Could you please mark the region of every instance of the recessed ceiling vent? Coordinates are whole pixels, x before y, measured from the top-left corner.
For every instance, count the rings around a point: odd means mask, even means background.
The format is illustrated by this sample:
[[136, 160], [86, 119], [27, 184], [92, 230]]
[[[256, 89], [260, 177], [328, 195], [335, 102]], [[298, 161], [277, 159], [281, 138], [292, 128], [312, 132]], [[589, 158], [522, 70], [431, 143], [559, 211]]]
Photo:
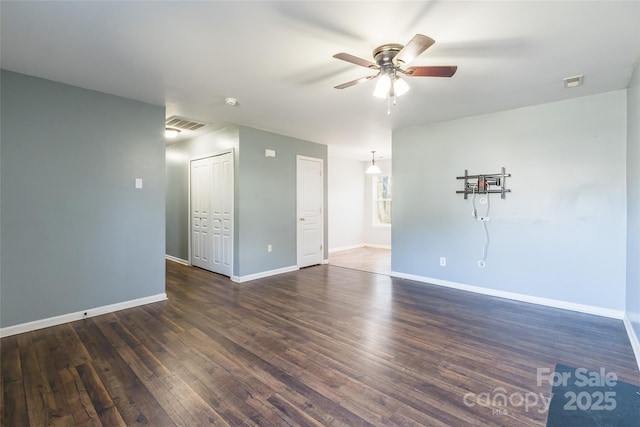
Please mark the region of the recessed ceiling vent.
[[583, 75], [577, 75], [579, 76], [568, 77], [563, 79], [565, 89], [566, 88], [571, 88], [581, 86], [583, 83]]
[[192, 131], [196, 131], [202, 128], [207, 126], [207, 124], [203, 123], [177, 116], [172, 116], [166, 120], [166, 126], [171, 128], [175, 128], [181, 130]]

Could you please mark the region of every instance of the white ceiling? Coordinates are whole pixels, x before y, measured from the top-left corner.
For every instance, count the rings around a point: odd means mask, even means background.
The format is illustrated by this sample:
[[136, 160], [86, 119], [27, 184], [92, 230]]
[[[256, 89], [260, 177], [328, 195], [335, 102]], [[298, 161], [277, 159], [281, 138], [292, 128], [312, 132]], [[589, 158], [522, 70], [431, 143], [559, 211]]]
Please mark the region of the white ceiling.
[[[330, 152], [367, 161], [373, 148], [386, 158], [391, 155], [391, 134], [393, 129], [576, 97], [625, 88], [640, 57], [640, 1], [467, 1], [379, 1], [285, 1], [207, 1], [13, 2], [1, 0], [1, 67], [9, 70], [165, 106], [167, 116], [178, 115], [212, 124], [210, 130], [232, 122], [329, 145]], [[335, 85], [369, 74], [369, 70], [332, 58], [335, 53], [346, 52], [372, 61], [371, 51], [383, 43], [406, 43], [418, 32], [434, 38], [437, 42], [410, 65], [459, 65], [454, 78], [407, 78], [411, 89], [386, 116], [386, 101], [372, 97], [374, 81], [341, 90], [333, 89]], [[574, 89], [563, 89], [562, 78], [584, 73], [584, 85]], [[239, 105], [231, 108], [224, 104], [224, 97], [237, 97]]]

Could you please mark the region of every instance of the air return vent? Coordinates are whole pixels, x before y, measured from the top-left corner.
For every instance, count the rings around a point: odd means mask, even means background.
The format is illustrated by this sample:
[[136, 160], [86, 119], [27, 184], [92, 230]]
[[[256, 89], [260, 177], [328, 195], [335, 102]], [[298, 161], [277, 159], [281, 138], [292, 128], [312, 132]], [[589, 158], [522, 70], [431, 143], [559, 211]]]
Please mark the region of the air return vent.
[[177, 116], [172, 116], [166, 120], [166, 126], [171, 128], [175, 128], [180, 130], [195, 131], [207, 126], [207, 124], [195, 121], [181, 117]]
[[563, 79], [565, 89], [566, 88], [571, 88], [575, 87], [580, 86], [583, 84], [583, 75], [577, 75], [579, 76], [568, 77]]

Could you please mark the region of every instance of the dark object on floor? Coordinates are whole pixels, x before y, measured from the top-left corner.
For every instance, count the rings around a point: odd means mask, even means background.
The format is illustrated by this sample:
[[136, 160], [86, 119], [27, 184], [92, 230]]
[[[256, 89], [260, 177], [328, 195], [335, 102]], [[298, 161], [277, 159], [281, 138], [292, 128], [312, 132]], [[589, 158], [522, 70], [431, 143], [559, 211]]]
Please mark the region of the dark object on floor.
[[551, 398], [546, 427], [640, 427], [640, 387], [618, 380], [614, 372], [601, 368], [597, 371], [593, 371], [583, 368], [574, 368], [557, 364], [555, 370], [548, 379], [553, 385]]

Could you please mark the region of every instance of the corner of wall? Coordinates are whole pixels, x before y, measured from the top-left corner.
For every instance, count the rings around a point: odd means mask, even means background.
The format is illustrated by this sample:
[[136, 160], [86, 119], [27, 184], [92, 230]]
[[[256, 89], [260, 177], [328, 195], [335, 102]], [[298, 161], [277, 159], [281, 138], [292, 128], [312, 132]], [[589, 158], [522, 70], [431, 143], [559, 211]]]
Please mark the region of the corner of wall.
[[626, 280], [625, 323], [636, 357], [637, 362], [640, 368], [640, 344], [637, 339], [640, 335], [640, 266], [637, 261], [640, 256], [640, 141], [640, 63], [636, 65], [627, 89], [627, 138], [626, 155], [627, 193], [626, 254]]

